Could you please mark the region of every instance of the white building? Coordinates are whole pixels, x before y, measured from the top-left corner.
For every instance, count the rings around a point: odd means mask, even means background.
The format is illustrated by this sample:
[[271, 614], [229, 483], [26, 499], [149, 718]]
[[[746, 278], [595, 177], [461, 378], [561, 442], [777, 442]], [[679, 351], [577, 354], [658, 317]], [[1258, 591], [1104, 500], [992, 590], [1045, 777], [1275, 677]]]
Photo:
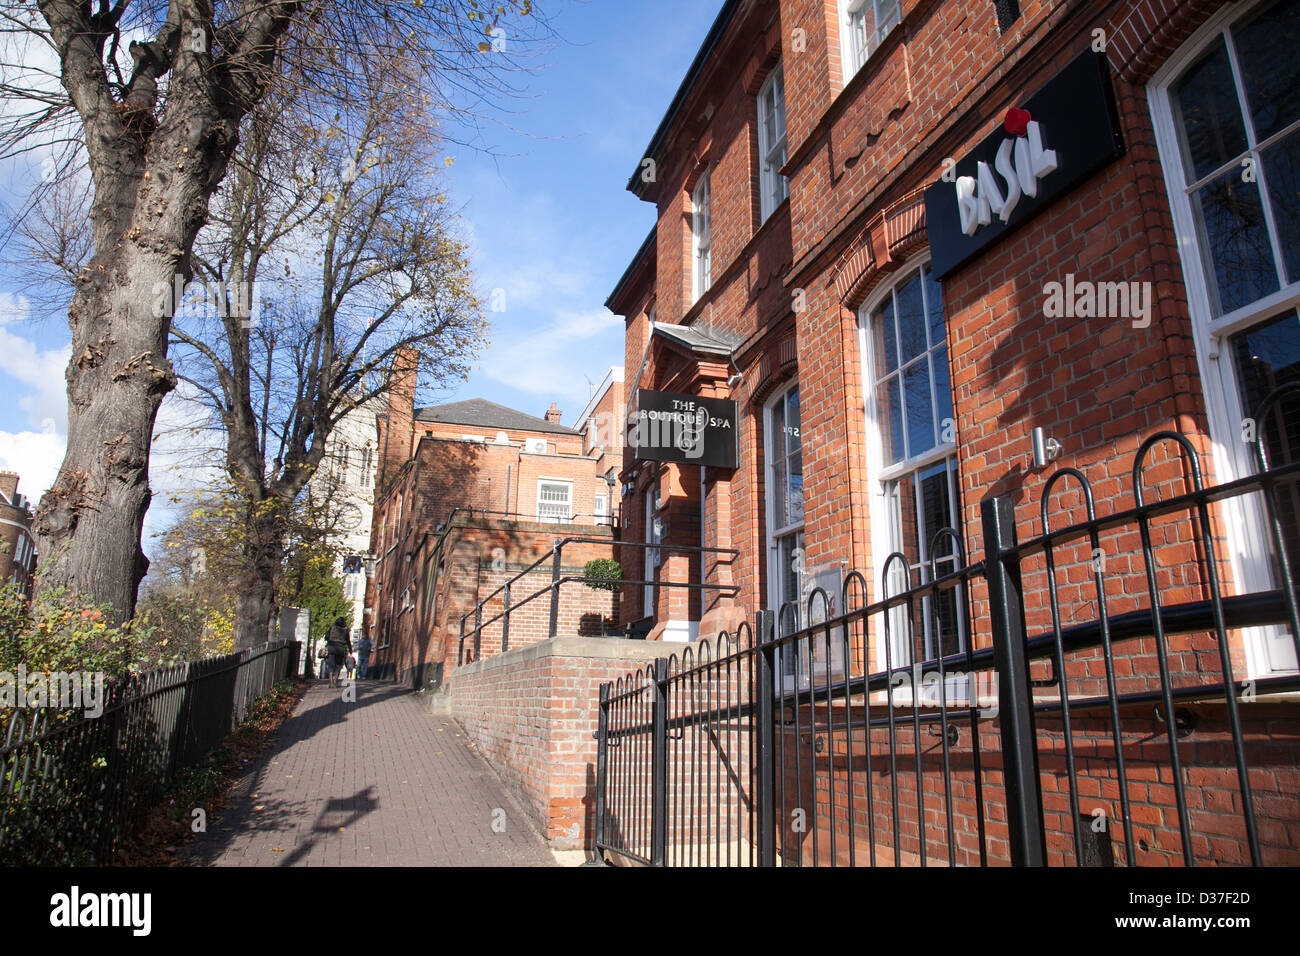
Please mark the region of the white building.
[[345, 595], [353, 604], [351, 631], [354, 642], [359, 638], [363, 618], [366, 587], [366, 562], [370, 541], [378, 463], [376, 414], [372, 403], [352, 411], [335, 426], [328, 440], [326, 455], [311, 483], [310, 491], [315, 500], [325, 503], [325, 517], [335, 530], [331, 542], [341, 553], [334, 572], [343, 579]]

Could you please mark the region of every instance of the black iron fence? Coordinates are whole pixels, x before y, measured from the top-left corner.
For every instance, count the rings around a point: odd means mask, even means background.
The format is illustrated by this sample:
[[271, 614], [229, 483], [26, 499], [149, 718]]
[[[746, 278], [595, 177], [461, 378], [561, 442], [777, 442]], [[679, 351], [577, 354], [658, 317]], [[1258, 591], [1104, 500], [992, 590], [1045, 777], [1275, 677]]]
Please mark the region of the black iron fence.
[[460, 506], [452, 509], [440, 520], [434, 522], [435, 534], [439, 534], [448, 528], [457, 517], [463, 516], [470, 520], [498, 519], [515, 522], [573, 525], [604, 526], [615, 528], [620, 527], [618, 515], [611, 513], [570, 513], [565, 516], [551, 516]]
[[107, 687], [99, 716], [47, 707], [11, 710], [0, 754], [0, 862], [44, 865], [104, 863], [138, 812], [154, 804], [177, 772], [196, 763], [244, 720], [250, 705], [282, 678], [295, 675], [301, 647], [297, 641], [282, 640], [228, 655], [141, 673]]
[[[959, 533], [947, 527], [930, 537], [928, 553], [892, 554], [884, 564], [879, 599], [869, 604], [867, 580], [849, 573], [835, 605], [820, 587], [803, 604], [757, 615], [753, 625], [692, 646], [600, 688], [595, 844], [610, 860], [651, 865], [1162, 865], [1300, 863], [1300, 825], [1293, 810], [1300, 779], [1300, 709], [1280, 694], [1300, 689], [1295, 670], [1243, 680], [1247, 653], [1300, 653], [1296, 582], [1278, 507], [1300, 476], [1300, 463], [1271, 469], [1261, 443], [1259, 476], [1206, 489], [1194, 448], [1184, 436], [1161, 432], [1137, 449], [1128, 490], [1133, 505], [1098, 518], [1092, 485], [1078, 469], [1060, 469], [1042, 487], [1040, 534], [1018, 543], [1011, 499], [997, 496], [980, 503], [983, 561], [968, 562]], [[1225, 510], [1255, 509], [1267, 528], [1266, 585], [1224, 593], [1235, 574], [1224, 556]]]
[[[544, 631], [528, 635], [531, 640], [556, 637], [559, 631], [562, 587], [578, 583], [588, 585], [593, 581], [584, 575], [564, 575], [563, 570], [563, 550], [570, 545], [599, 545], [608, 547], [617, 552], [623, 549], [696, 555], [703, 561], [705, 555], [715, 555], [728, 560], [735, 558], [739, 552], [733, 549], [617, 541], [606, 538], [572, 536], [554, 540], [551, 551], [511, 577], [477, 603], [473, 610], [462, 616], [459, 623], [458, 664], [464, 664], [467, 645], [471, 647], [474, 661], [482, 656], [484, 631], [500, 622], [499, 654], [509, 650], [511, 618], [542, 597], [549, 597], [549, 611]], [[695, 581], [652, 580], [619, 578], [610, 580], [609, 585], [619, 588], [626, 586], [669, 588], [733, 595], [738, 591], [734, 585], [712, 584]], [[523, 578], [550, 562], [550, 584], [536, 588], [521, 598], [513, 592]], [[499, 598], [501, 602], [501, 610], [484, 618], [485, 611]]]

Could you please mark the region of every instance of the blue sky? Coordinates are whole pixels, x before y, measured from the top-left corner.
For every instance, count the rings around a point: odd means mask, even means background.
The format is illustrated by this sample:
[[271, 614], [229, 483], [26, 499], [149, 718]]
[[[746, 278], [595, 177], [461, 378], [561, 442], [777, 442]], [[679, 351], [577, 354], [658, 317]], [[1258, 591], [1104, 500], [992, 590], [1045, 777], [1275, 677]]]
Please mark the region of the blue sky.
[[[721, 6], [721, 0], [543, 0], [564, 40], [544, 58], [545, 66], [524, 80], [528, 94], [509, 105], [508, 128], [487, 127], [487, 136], [498, 156], [458, 148], [450, 150], [449, 191], [462, 205], [481, 291], [505, 291], [505, 312], [491, 312], [492, 342], [467, 381], [421, 399], [428, 403], [481, 397], [539, 416], [555, 400], [570, 425], [589, 397], [588, 378], [595, 383], [623, 358], [623, 326], [602, 304], [654, 222], [654, 209], [625, 190], [626, 183]], [[21, 266], [0, 265], [0, 468], [19, 471], [22, 492], [36, 499], [62, 460], [66, 415], [63, 375], [69, 340], [65, 314], [43, 315], [21, 295]], [[26, 172], [11, 166], [0, 169], [0, 199], [9, 209], [22, 202]], [[184, 484], [184, 478], [164, 479], [156, 465], [154, 488]]]

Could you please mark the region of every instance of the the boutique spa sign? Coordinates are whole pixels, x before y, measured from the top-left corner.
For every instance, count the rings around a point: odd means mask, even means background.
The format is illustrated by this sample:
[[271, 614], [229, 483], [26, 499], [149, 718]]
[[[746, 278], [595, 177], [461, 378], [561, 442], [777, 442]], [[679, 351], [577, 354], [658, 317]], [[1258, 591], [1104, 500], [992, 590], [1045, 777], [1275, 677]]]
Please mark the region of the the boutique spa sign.
[[927, 224], [934, 272], [941, 279], [1033, 216], [1122, 153], [1124, 148], [1105, 55], [1089, 52], [1077, 58], [1022, 105], [1008, 110], [994, 132], [966, 157], [946, 165], [939, 181], [927, 189], [925, 196]]

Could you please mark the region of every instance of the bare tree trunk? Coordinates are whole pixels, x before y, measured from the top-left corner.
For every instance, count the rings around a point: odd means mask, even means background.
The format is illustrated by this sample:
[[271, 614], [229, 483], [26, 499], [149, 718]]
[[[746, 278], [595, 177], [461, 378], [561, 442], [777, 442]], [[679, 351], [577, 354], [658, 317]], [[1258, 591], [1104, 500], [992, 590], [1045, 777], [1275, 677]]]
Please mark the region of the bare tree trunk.
[[250, 516], [247, 525], [248, 536], [245, 546], [245, 567], [240, 576], [236, 602], [235, 651], [259, 645], [270, 639], [272, 625], [279, 611], [278, 592], [282, 570], [283, 550], [282, 531], [279, 520]]
[[61, 586], [113, 607], [118, 622], [133, 616], [137, 588], [149, 564], [140, 547], [143, 520], [151, 498], [148, 480], [149, 453], [154, 422], [163, 397], [174, 387], [175, 377], [166, 356], [166, 319], [154, 318], [154, 284], [171, 283], [177, 266], [171, 257], [130, 248], [120, 249], [118, 261], [110, 264], [97, 255], [74, 298], [68, 315], [73, 334], [73, 356], [66, 373], [69, 401], [67, 450], [57, 480], [41, 501], [38, 518], [42, 586]]

